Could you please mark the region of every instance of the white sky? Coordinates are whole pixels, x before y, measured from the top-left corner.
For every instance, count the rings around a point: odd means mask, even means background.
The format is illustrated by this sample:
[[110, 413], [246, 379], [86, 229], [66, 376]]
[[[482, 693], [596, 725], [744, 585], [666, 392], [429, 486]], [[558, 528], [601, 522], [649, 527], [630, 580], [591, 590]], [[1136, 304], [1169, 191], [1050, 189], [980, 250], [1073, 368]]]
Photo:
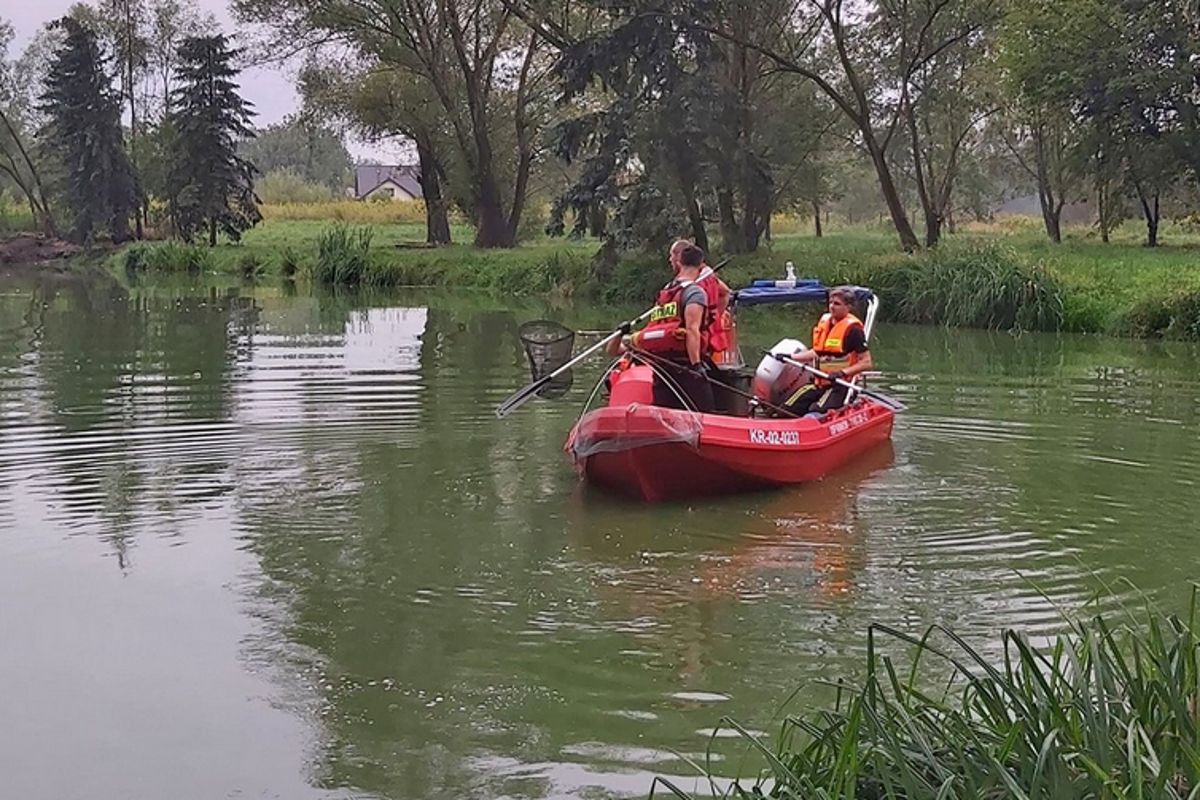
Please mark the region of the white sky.
[[[242, 95], [254, 104], [257, 115], [255, 122], [260, 128], [277, 122], [298, 108], [299, 99], [293, 84], [293, 75], [285, 68], [256, 67], [243, 72], [241, 78]], [[10, 50], [10, 56], [14, 57], [20, 54], [41, 25], [63, 16], [77, 0], [0, 0], [0, 19], [8, 19], [13, 25], [16, 36]], [[396, 163], [407, 161], [400, 146], [374, 145], [349, 140], [347, 144], [352, 156], [359, 161], [377, 161], [385, 163]], [[234, 22], [226, 0], [192, 0], [197, 7], [214, 15], [227, 33], [236, 36], [240, 27]]]

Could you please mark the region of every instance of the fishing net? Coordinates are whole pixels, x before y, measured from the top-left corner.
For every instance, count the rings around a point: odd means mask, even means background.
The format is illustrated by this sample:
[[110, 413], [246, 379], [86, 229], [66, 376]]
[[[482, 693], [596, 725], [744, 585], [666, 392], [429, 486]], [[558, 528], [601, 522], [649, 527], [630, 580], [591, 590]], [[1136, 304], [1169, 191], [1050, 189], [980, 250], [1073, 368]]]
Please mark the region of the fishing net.
[[[536, 320], [521, 324], [518, 334], [530, 364], [532, 379], [536, 381], [553, 372], [568, 362], [572, 356], [575, 332], [559, 323], [547, 320]], [[538, 397], [549, 399], [561, 397], [569, 390], [573, 382], [572, 370], [568, 369], [556, 376], [537, 392]]]

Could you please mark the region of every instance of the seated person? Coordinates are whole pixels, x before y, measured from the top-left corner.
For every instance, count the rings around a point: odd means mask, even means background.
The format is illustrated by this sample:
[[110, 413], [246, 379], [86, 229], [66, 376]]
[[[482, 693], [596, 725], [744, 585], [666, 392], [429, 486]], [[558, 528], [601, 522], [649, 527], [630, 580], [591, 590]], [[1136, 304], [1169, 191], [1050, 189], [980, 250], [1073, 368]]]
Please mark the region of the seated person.
[[[837, 287], [829, 291], [828, 313], [824, 314], [814, 328], [811, 348], [799, 351], [791, 357], [795, 360], [810, 364], [826, 373], [832, 378], [851, 381], [855, 375], [873, 368], [863, 324], [850, 310], [855, 296], [850, 287]], [[796, 414], [818, 416], [843, 406], [850, 390], [832, 381], [814, 376], [813, 383], [805, 385], [784, 402], [784, 407]]]

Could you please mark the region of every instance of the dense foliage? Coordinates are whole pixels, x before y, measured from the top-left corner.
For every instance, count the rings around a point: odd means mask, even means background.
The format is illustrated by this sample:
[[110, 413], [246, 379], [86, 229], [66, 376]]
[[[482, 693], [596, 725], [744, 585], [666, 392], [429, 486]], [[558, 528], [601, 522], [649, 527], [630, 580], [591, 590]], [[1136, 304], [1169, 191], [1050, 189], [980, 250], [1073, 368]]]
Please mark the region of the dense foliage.
[[254, 166], [238, 154], [238, 142], [252, 135], [250, 106], [238, 93], [234, 78], [238, 72], [232, 63], [236, 54], [222, 35], [186, 39], [179, 49], [178, 87], [171, 96], [170, 122], [174, 132], [169, 180], [171, 217], [176, 230], [189, 243], [197, 233], [206, 233], [210, 246], [215, 244], [219, 231], [234, 240], [261, 219], [253, 186]]
[[[243, 164], [225, 158], [226, 230], [232, 234], [254, 218], [244, 184], [245, 162], [257, 162], [275, 197], [310, 201], [318, 184], [336, 193], [349, 183], [343, 135], [409, 143], [420, 171], [429, 244], [449, 244], [453, 214], [466, 218], [478, 247], [509, 247], [544, 227], [551, 233], [599, 237], [606, 255], [653, 248], [680, 234], [723, 252], [752, 252], [773, 239], [772, 221], [781, 211], [808, 216], [818, 237], [832, 212], [847, 220], [886, 219], [903, 250], [935, 247], [964, 220], [988, 220], [1008, 201], [1039, 216], [1048, 240], [1059, 242], [1066, 222], [1092, 221], [1102, 242], [1125, 218], [1140, 219], [1148, 246], [1158, 244], [1165, 222], [1194, 216], [1200, 181], [1200, 22], [1192, 0], [763, 0], [578, 0], [363, 0], [235, 0], [235, 13], [257, 27], [266, 54], [294, 54], [303, 109], [250, 142], [248, 118], [226, 120]], [[179, 128], [169, 114], [190, 69], [180, 46], [211, 23], [184, 0], [112, 0], [101, 6], [75, 5], [69, 18], [96, 41], [92, 107], [116, 106], [125, 131], [96, 137], [123, 144], [137, 184], [152, 199], [171, 200], [181, 232], [213, 219], [175, 178]], [[66, 34], [63, 26], [38, 33], [20, 58], [0, 58], [0, 184], [22, 197], [43, 229], [53, 230], [56, 214], [86, 222], [88, 211], [61, 187], [51, 147], [41, 140], [50, 106], [30, 107], [28, 86], [38, 87]], [[131, 221], [161, 229], [150, 202], [134, 204]], [[236, 72], [227, 64], [224, 94], [235, 88]]]
[[138, 186], [124, 146], [120, 120], [120, 103], [112, 88], [96, 36], [91, 30], [69, 17], [61, 21], [66, 37], [51, 61], [40, 106], [46, 120], [39, 138], [45, 156], [53, 164], [54, 186], [71, 212], [70, 237], [77, 242], [90, 241], [97, 231], [103, 228], [116, 243], [130, 238], [129, 219], [138, 202]]

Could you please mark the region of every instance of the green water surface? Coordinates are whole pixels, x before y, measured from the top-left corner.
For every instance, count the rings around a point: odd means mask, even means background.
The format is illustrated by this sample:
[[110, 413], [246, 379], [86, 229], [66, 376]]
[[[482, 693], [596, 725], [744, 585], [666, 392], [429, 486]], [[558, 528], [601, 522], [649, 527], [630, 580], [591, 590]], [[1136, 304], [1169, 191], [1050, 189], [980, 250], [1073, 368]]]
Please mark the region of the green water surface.
[[[1196, 352], [1186, 347], [1102, 339], [881, 326], [873, 344], [883, 388], [911, 406], [897, 421], [892, 443], [817, 485], [734, 498], [647, 508], [580, 487], [561, 447], [600, 364], [579, 372], [571, 395], [556, 403], [536, 401], [502, 422], [491, 409], [527, 377], [515, 331], [521, 321], [549, 313], [586, 329], [608, 321], [603, 311], [504, 306], [503, 300], [438, 294], [332, 295], [275, 285], [233, 287], [23, 277], [0, 283], [0, 778], [11, 798], [609, 797], [645, 794], [654, 775], [689, 776], [677, 753], [704, 758], [725, 776], [756, 769], [735, 739], [710, 735], [725, 714], [769, 736], [779, 704], [812, 679], [852, 674], [865, 653], [865, 627], [874, 620], [915, 631], [939, 621], [984, 644], [1006, 626], [1048, 634], [1105, 583], [1130, 600], [1127, 578], [1160, 603], [1178, 607], [1200, 562]], [[746, 352], [810, 330], [815, 309], [742, 315]]]

